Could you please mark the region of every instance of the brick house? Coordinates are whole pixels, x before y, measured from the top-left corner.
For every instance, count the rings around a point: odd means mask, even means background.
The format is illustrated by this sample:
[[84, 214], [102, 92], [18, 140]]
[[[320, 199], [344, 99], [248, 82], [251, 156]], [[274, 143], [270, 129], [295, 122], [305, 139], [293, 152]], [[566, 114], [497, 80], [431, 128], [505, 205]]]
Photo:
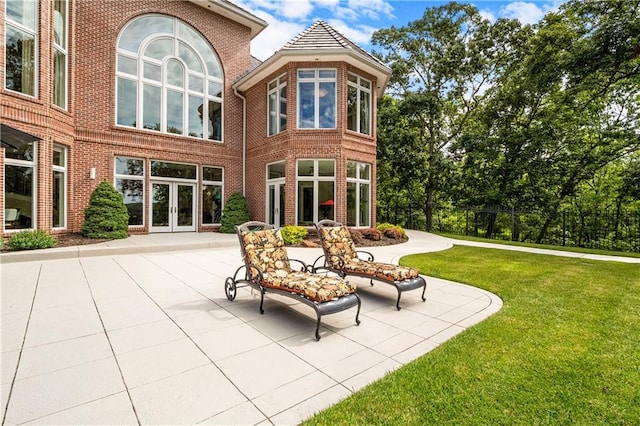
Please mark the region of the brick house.
[[0, 102], [1, 140], [0, 214], [5, 237], [19, 229], [41, 229], [54, 233], [79, 232], [90, 194], [100, 181], [107, 180], [122, 193], [130, 215], [130, 233], [216, 231], [225, 201], [233, 192], [242, 192], [248, 200], [252, 218], [280, 225], [293, 224], [308, 226], [326, 216], [356, 227], [375, 225], [376, 102], [390, 78], [390, 69], [320, 20], [262, 63], [250, 55], [250, 41], [266, 27], [266, 22], [225, 0], [168, 1], [164, 0], [99, 1], [55, 0], [0, 0], [3, 35]]

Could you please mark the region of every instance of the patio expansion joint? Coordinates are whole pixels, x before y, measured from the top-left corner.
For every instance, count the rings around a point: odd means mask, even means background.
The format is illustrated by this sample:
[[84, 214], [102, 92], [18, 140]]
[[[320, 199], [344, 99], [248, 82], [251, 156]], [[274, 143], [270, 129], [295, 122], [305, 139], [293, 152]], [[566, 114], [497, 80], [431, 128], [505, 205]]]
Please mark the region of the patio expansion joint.
[[18, 358], [13, 376], [11, 380], [11, 384], [7, 398], [7, 402], [4, 408], [4, 414], [2, 420], [2, 425], [6, 424], [6, 418], [9, 411], [9, 407], [11, 402], [11, 398], [14, 386], [19, 369], [25, 342], [28, 331], [31, 318], [39, 285], [42, 269], [42, 264], [39, 265], [38, 275], [34, 289], [28, 316], [19, 352]]

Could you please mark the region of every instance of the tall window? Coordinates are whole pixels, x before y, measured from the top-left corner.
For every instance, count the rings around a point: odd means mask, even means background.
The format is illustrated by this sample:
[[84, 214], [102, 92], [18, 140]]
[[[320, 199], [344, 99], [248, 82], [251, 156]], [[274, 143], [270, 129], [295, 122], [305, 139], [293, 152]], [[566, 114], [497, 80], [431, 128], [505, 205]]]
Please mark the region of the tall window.
[[371, 135], [371, 82], [353, 74], [349, 74], [348, 79], [348, 93], [347, 106], [348, 120], [348, 129], [357, 132], [368, 135]]
[[336, 69], [303, 69], [298, 71], [298, 128], [303, 129], [334, 129], [336, 126]]
[[287, 75], [285, 74], [270, 82], [268, 86], [268, 115], [268, 135], [270, 136], [286, 130], [287, 126]]
[[36, 44], [38, 23], [37, 14], [37, 0], [10, 0], [6, 2], [5, 27], [5, 87], [10, 90], [33, 96], [36, 96], [36, 75], [37, 59]]
[[67, 39], [68, 5], [67, 0], [55, 0], [54, 5], [54, 38], [53, 42], [54, 52], [53, 96], [53, 101], [55, 105], [65, 109], [67, 108]]
[[219, 224], [221, 220], [223, 205], [223, 169], [220, 167], [214, 167], [204, 166], [202, 169], [203, 176], [202, 177], [203, 182], [202, 191], [202, 224]]
[[145, 15], [129, 23], [122, 31], [119, 37], [117, 52], [117, 124], [136, 128], [218, 141], [223, 141], [223, 73], [217, 56], [207, 41], [192, 28], [178, 19], [159, 15]]
[[67, 151], [66, 147], [59, 145], [54, 145], [53, 154], [53, 211], [53, 227], [62, 228], [66, 226], [66, 207], [67, 163]]
[[370, 198], [371, 189], [371, 166], [368, 164], [348, 161], [347, 166], [347, 226], [370, 226], [371, 196]]
[[312, 225], [313, 223], [323, 219], [334, 219], [335, 215], [334, 202], [335, 204], [335, 160], [298, 160], [297, 165], [297, 219], [298, 225]]
[[143, 225], [144, 211], [144, 160], [140, 159], [121, 157], [115, 157], [115, 188], [122, 194], [124, 202], [129, 214], [129, 226]]
[[24, 143], [14, 149], [5, 147], [5, 229], [27, 229], [36, 227], [35, 219], [36, 205], [36, 187], [36, 146], [34, 142]]

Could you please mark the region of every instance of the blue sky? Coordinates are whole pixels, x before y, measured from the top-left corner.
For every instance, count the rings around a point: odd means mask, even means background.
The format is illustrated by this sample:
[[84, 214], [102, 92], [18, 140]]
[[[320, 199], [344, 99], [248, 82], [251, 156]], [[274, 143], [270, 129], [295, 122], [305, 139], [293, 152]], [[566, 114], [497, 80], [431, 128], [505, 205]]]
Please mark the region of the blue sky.
[[[374, 50], [370, 40], [371, 34], [377, 29], [402, 26], [421, 17], [426, 8], [445, 4], [447, 1], [428, 0], [424, 1], [412, 0], [395, 1], [391, 0], [231, 0], [236, 4], [268, 22], [269, 27], [255, 38], [252, 44], [252, 54], [261, 60], [265, 60], [295, 36], [319, 19], [326, 21], [345, 36], [368, 51]], [[549, 10], [556, 10], [563, 1], [559, 0], [537, 1], [539, 0], [518, 1], [458, 0], [462, 3], [470, 3], [475, 5], [485, 17], [494, 20], [500, 17], [518, 18], [522, 23], [537, 23]]]

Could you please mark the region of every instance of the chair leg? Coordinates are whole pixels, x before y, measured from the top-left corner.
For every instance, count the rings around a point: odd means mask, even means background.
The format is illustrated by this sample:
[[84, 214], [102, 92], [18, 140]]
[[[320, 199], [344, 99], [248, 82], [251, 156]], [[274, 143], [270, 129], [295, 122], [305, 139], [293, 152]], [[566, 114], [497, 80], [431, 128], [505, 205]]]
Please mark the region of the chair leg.
[[398, 311], [402, 309], [401, 308], [400, 305], [399, 305], [402, 292], [398, 286], [396, 286], [397, 292], [398, 292], [398, 296], [397, 300], [396, 307]]
[[425, 302], [426, 300], [425, 296], [426, 288], [426, 279], [425, 281], [423, 277], [423, 284], [424, 282], [422, 296], [422, 301]]
[[317, 316], [317, 320], [316, 329], [315, 333], [316, 341], [319, 341], [321, 338], [319, 331], [321, 320], [321, 315], [318, 311], [316, 312]]
[[260, 290], [261, 294], [261, 301], [259, 309], [261, 314], [264, 314], [264, 310], [263, 307], [265, 291], [264, 290]]
[[355, 293], [354, 293], [357, 299], [358, 305], [355, 321], [356, 321], [356, 325], [360, 325], [359, 315], [361, 308], [361, 300], [359, 296]]

